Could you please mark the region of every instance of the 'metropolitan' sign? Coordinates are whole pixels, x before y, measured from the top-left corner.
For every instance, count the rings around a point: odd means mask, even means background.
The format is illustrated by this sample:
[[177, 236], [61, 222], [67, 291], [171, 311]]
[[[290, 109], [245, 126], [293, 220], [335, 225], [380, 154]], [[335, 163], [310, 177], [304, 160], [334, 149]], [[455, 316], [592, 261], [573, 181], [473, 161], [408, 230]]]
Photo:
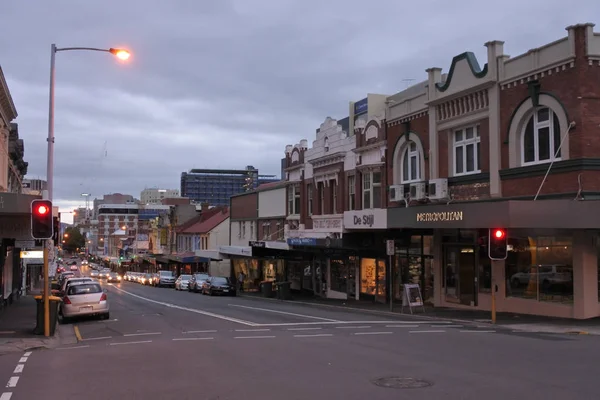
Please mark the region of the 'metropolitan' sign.
[[459, 221], [463, 220], [463, 211], [446, 211], [444, 212], [424, 212], [416, 214], [416, 222], [430, 222]]

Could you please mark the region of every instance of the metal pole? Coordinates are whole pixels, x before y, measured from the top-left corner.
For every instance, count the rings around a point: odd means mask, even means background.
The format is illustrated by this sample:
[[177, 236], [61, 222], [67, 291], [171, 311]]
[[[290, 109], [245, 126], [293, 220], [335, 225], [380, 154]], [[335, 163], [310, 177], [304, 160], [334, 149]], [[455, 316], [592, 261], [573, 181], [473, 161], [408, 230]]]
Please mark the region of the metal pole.
[[55, 67], [56, 45], [52, 43], [51, 48], [50, 82], [49, 85], [49, 111], [48, 132], [47, 163], [47, 184], [48, 200], [53, 200], [53, 180], [54, 158], [54, 114], [55, 92]]
[[[49, 84], [49, 110], [47, 160], [47, 184], [46, 191], [48, 200], [52, 201], [53, 197], [53, 178], [54, 156], [54, 115], [55, 65], [56, 45], [52, 43], [51, 48], [50, 81]], [[44, 287], [43, 295], [44, 313], [44, 336], [50, 337], [50, 320], [49, 299], [51, 286], [49, 280], [49, 252], [53, 245], [52, 239], [47, 239], [44, 249], [44, 263], [43, 267]]]
[[389, 293], [389, 309], [392, 313], [393, 311], [393, 301], [394, 297], [393, 272], [392, 255], [389, 255], [389, 280], [390, 284]]
[[48, 247], [46, 246], [43, 251], [44, 264], [43, 271], [44, 288], [43, 292], [44, 314], [44, 336], [49, 338], [50, 334], [50, 327], [49, 292], [50, 288], [49, 275], [49, 270]]

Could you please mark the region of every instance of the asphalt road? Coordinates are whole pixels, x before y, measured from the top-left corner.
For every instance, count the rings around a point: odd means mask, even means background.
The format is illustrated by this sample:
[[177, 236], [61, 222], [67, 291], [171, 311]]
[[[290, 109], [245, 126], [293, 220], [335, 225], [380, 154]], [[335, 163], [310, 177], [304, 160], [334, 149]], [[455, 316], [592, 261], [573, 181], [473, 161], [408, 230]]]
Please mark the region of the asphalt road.
[[[107, 321], [81, 320], [71, 325], [81, 340], [76, 344], [25, 355], [0, 357], [0, 373], [9, 385], [3, 392], [12, 394], [11, 400], [56, 396], [62, 399], [103, 399], [118, 398], [141, 399], [362, 399], [464, 400], [477, 399], [598, 399], [596, 368], [600, 353], [600, 337], [526, 334], [408, 316], [390, 317], [357, 312], [238, 297], [212, 297], [164, 288], [145, 287], [132, 283], [106, 285], [111, 308], [111, 319]], [[380, 387], [373, 383], [377, 378], [391, 378], [384, 383], [399, 386], [431, 384], [422, 388], [400, 388]], [[23, 364], [21, 372], [13, 370]]]

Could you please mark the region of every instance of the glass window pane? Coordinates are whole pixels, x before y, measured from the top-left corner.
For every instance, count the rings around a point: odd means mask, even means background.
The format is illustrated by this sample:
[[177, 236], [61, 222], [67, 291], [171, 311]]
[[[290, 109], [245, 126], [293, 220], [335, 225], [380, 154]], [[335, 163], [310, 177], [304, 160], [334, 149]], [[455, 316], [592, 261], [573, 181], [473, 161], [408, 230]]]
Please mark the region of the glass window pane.
[[463, 140], [463, 131], [461, 130], [459, 130], [455, 132], [455, 142], [459, 142]]
[[406, 151], [403, 159], [402, 172], [402, 180], [404, 181], [408, 181], [409, 179], [409, 158], [408, 151]]
[[531, 162], [535, 161], [535, 148], [534, 131], [533, 127], [534, 123], [532, 117], [527, 125], [524, 133], [523, 148], [524, 162]]
[[477, 166], [477, 170], [481, 170], [481, 143], [479, 142], [477, 142], [476, 146], [476, 152]]
[[473, 144], [470, 144], [466, 146], [466, 172], [470, 172], [474, 171], [475, 167], [475, 149]]
[[467, 128], [466, 129], [466, 139], [473, 139], [474, 135], [473, 128], [471, 127]]
[[382, 204], [381, 203], [381, 199], [382, 187], [380, 186], [378, 186], [373, 188], [373, 201], [372, 208], [381, 208]]
[[410, 145], [410, 151], [413, 152], [417, 150], [416, 145], [416, 143], [415, 142], [411, 142]]
[[539, 159], [540, 161], [545, 160], [549, 160], [551, 156], [550, 151], [550, 128], [548, 127], [538, 129], [538, 141]]
[[381, 182], [381, 173], [379, 172], [373, 172], [373, 183], [376, 184], [380, 184]]
[[549, 118], [550, 110], [547, 108], [543, 108], [539, 109], [537, 114], [538, 118], [538, 122], [544, 122], [549, 120]]
[[367, 189], [366, 190], [370, 189], [371, 185], [371, 179], [370, 173], [364, 173], [363, 176], [363, 189]]
[[457, 174], [463, 173], [463, 166], [464, 162], [463, 157], [463, 148], [464, 147], [460, 146], [455, 148], [455, 170]]
[[417, 172], [418, 171], [417, 166], [417, 158], [416, 156], [412, 156], [411, 158], [410, 156], [410, 173], [411, 171], [410, 178], [411, 180], [415, 180], [418, 179]]
[[[553, 127], [554, 143], [554, 147], [553, 151], [556, 152], [558, 148], [559, 149], [562, 135], [558, 118], [556, 114], [553, 114]], [[561, 156], [561, 151], [559, 150], [557, 156], [559, 159]]]
[[371, 208], [370, 195], [370, 191], [364, 191], [363, 194], [363, 209], [369, 209]]

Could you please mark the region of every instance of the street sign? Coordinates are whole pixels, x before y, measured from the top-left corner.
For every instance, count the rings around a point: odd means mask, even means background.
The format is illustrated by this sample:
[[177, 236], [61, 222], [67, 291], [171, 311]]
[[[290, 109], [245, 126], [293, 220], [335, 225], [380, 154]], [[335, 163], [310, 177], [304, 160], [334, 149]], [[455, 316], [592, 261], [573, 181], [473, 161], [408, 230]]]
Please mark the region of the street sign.
[[387, 240], [386, 243], [386, 252], [388, 256], [393, 256], [395, 253], [395, 241], [393, 240]]

